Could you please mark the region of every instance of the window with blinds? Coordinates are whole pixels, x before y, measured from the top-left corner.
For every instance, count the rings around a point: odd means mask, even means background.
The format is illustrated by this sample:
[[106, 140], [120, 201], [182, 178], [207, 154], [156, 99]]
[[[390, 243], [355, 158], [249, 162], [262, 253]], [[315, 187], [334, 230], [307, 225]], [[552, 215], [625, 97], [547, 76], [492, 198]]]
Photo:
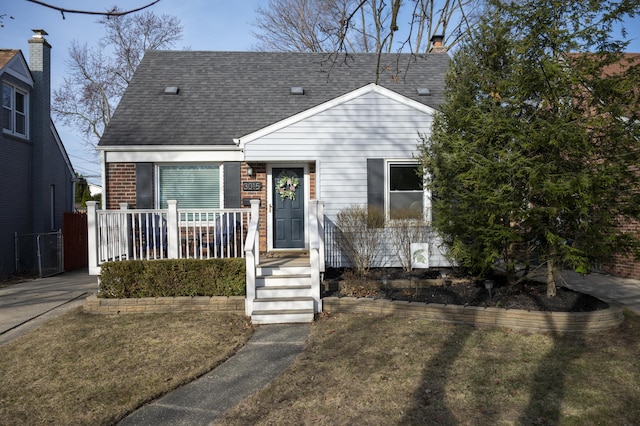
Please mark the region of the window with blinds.
[[220, 167], [217, 165], [167, 165], [158, 167], [159, 181], [159, 194], [160, 208], [166, 209], [168, 206], [167, 200], [177, 200], [179, 208], [220, 208]]

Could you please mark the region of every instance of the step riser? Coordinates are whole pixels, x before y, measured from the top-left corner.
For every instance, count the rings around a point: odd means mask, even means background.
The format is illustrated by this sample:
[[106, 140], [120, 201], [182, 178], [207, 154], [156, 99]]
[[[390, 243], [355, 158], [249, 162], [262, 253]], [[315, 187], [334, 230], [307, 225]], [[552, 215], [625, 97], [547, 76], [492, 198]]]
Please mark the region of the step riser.
[[253, 305], [254, 311], [286, 310], [302, 310], [309, 309], [313, 310], [314, 306], [313, 299], [310, 300], [304, 299], [280, 300], [274, 299], [255, 299]]
[[283, 288], [257, 287], [256, 290], [256, 297], [260, 299], [276, 298], [283, 297], [311, 297], [311, 287], [299, 288], [289, 288], [291, 289]]
[[293, 275], [311, 275], [311, 267], [288, 267], [284, 268], [262, 267], [257, 267], [256, 272], [257, 276], [270, 276]]
[[300, 314], [280, 314], [258, 315], [252, 315], [252, 324], [272, 324], [295, 323], [302, 323], [313, 322], [314, 318], [314, 315], [309, 313], [304, 313]]
[[310, 276], [303, 276], [271, 277], [257, 276], [256, 279], [256, 288], [260, 287], [281, 286], [301, 286], [310, 284]]

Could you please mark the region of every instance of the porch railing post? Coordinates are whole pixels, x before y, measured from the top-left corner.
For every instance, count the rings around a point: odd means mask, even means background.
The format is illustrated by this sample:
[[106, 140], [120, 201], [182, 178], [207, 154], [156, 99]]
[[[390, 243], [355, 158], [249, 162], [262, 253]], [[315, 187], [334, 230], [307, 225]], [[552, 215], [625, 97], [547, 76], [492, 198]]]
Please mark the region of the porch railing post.
[[88, 269], [90, 275], [100, 275], [100, 268], [98, 264], [98, 250], [97, 207], [97, 201], [86, 201], [87, 213], [87, 221], [88, 243]]
[[320, 250], [321, 244], [318, 212], [320, 211], [318, 206], [320, 202], [316, 200], [310, 202], [311, 207], [309, 213], [310, 243], [309, 247], [311, 274], [311, 291], [314, 302], [314, 313], [322, 312], [322, 301], [320, 297], [320, 273], [323, 254]]
[[245, 249], [246, 279], [245, 315], [251, 316], [253, 309], [253, 303], [256, 293], [255, 285], [256, 285], [257, 266], [259, 262], [259, 210], [260, 200], [251, 200], [251, 211]]
[[178, 200], [168, 200], [167, 235], [168, 243], [167, 252], [167, 257], [170, 259], [177, 259], [179, 256], [180, 235], [179, 230], [179, 216], [177, 211], [178, 205]]
[[[260, 200], [251, 200], [251, 218], [255, 218], [259, 223], [259, 218], [260, 210], [259, 212], [260, 204]], [[255, 246], [254, 255], [255, 259], [255, 265], [257, 265], [261, 262], [259, 260], [260, 250], [260, 246], [259, 227], [256, 231]]]
[[325, 260], [325, 230], [324, 207], [324, 202], [319, 200], [317, 202], [317, 220], [318, 226], [319, 248], [320, 272], [324, 273], [326, 269]]

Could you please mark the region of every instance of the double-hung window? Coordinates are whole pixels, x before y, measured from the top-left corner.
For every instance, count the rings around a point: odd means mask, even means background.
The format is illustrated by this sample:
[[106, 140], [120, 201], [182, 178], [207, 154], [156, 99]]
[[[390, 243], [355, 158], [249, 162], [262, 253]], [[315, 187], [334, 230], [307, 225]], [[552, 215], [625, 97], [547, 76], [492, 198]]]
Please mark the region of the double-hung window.
[[387, 206], [389, 219], [424, 219], [424, 202], [423, 179], [418, 173], [419, 164], [414, 162], [388, 162], [387, 177], [388, 175], [388, 189]]
[[158, 167], [158, 178], [159, 206], [165, 210], [168, 206], [167, 200], [178, 200], [178, 208], [196, 209], [201, 208], [205, 209], [214, 208], [220, 208], [221, 204], [220, 183], [220, 169], [219, 165], [162, 165]]
[[8, 84], [3, 83], [2, 88], [3, 116], [3, 129], [5, 133], [13, 134], [27, 138], [28, 120], [27, 114], [28, 108], [28, 94]]

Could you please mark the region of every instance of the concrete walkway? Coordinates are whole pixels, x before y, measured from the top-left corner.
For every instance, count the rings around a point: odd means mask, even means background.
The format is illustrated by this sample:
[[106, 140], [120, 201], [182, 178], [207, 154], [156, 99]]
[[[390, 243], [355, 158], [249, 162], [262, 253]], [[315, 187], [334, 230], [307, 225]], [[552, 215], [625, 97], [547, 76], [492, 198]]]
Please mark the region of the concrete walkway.
[[86, 270], [69, 272], [51, 277], [37, 279], [0, 288], [0, 345], [5, 343], [37, 327], [54, 317], [81, 305], [85, 302], [86, 297], [97, 292], [99, 287], [97, 277], [90, 276]]
[[137, 410], [122, 421], [118, 425], [154, 426], [159, 425], [207, 425], [214, 421], [223, 413], [262, 388], [281, 373], [303, 351], [310, 329], [310, 324], [288, 324], [284, 325], [265, 325], [259, 326], [250, 340], [237, 354], [215, 369], [198, 379]]
[[639, 314], [640, 314], [640, 280], [636, 279], [629, 279], [617, 277], [599, 273], [593, 273], [584, 276], [572, 271], [563, 271], [561, 279], [557, 285], [564, 285], [576, 291], [594, 296], [608, 303], [621, 305]]

